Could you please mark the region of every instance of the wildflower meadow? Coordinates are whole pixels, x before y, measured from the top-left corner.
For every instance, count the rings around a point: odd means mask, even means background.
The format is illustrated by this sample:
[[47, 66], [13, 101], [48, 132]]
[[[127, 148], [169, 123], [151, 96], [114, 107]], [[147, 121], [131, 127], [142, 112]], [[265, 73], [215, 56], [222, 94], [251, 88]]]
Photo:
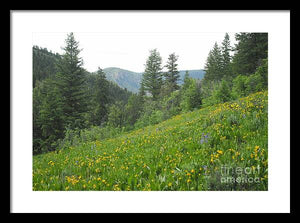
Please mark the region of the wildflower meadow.
[[209, 106], [175, 116], [158, 124], [118, 134], [114, 137], [81, 142], [67, 147], [59, 148], [55, 151], [33, 156], [33, 169], [32, 178], [34, 191], [147, 191], [185, 191], [248, 190], [263, 191], [268, 190], [268, 91], [261, 91], [233, 101]]

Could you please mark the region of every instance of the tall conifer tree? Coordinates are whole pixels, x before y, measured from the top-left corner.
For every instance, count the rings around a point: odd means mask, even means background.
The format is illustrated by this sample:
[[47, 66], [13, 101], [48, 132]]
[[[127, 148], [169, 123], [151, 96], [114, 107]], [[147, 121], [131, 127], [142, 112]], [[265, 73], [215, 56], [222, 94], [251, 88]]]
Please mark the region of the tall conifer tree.
[[64, 119], [66, 123], [67, 127], [72, 129], [77, 128], [84, 128], [84, 120], [83, 116], [87, 109], [87, 104], [85, 86], [85, 78], [84, 71], [82, 67], [83, 63], [82, 58], [79, 57], [79, 53], [82, 51], [78, 48], [79, 43], [75, 39], [73, 33], [69, 33], [65, 42], [67, 46], [63, 47], [64, 53], [58, 65], [59, 72], [58, 75], [59, 79], [58, 83], [63, 99], [63, 105]]
[[221, 66], [223, 73], [222, 77], [224, 77], [228, 79], [232, 75], [231, 72], [231, 57], [230, 53], [231, 49], [230, 42], [230, 38], [228, 34], [229, 33], [226, 33], [223, 41], [221, 47], [222, 60]]
[[55, 80], [49, 78], [43, 81], [43, 86], [42, 101], [40, 106], [39, 117], [39, 122], [41, 127], [43, 143], [41, 145], [43, 149], [47, 151], [54, 150], [56, 145], [56, 140], [63, 138], [64, 130], [63, 106], [62, 99], [57, 84]]
[[161, 63], [162, 65], [162, 59], [157, 49], [155, 49], [150, 51], [150, 55], [147, 60], [145, 66], [146, 66], [142, 81], [145, 91], [150, 93], [155, 101], [156, 100], [157, 100], [160, 93], [161, 88], [162, 84], [162, 68]]
[[222, 76], [223, 76], [222, 65], [222, 57], [220, 48], [217, 43], [215, 43], [213, 48], [209, 53], [205, 66], [206, 73], [204, 79], [206, 81], [212, 81], [221, 80]]
[[107, 120], [108, 110], [108, 105], [109, 101], [108, 96], [108, 90], [109, 84], [106, 78], [106, 76], [102, 69], [98, 66], [95, 83], [95, 90], [92, 101], [92, 105], [93, 109], [91, 117], [92, 124], [95, 125], [100, 125]]
[[176, 63], [179, 57], [174, 54], [176, 53], [172, 53], [171, 55], [170, 53], [166, 66], [164, 66], [168, 69], [167, 72], [164, 73], [165, 81], [165, 85], [168, 89], [169, 93], [173, 92], [174, 90], [178, 90], [179, 88], [178, 83], [177, 83], [180, 76], [177, 68], [178, 64]]
[[241, 74], [242, 75], [250, 75], [254, 73], [259, 66], [263, 64], [264, 59], [268, 58], [268, 33], [238, 33], [234, 36], [238, 42], [235, 46], [234, 50], [235, 52], [232, 62], [233, 64], [233, 72], [237, 75]]

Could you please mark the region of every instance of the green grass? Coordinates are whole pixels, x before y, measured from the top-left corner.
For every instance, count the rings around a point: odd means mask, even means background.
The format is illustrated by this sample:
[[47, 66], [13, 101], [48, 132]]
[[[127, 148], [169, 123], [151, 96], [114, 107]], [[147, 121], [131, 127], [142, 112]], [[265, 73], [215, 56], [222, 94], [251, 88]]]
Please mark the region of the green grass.
[[253, 94], [235, 101], [208, 107], [191, 112], [182, 114], [158, 124], [122, 134], [114, 138], [109, 139], [83, 142], [77, 146], [33, 157], [33, 190], [131, 190], [135, 191], [146, 190], [258, 190], [268, 190], [268, 100], [267, 91]]

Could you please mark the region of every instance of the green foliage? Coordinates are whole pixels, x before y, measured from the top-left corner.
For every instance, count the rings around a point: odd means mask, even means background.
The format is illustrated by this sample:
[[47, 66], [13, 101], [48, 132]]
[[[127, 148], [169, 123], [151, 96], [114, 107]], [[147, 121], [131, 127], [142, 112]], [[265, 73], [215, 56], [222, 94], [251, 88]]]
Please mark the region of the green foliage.
[[196, 80], [195, 79], [187, 78], [185, 81], [181, 94], [182, 94], [182, 99], [180, 105], [182, 111], [188, 111], [192, 110], [196, 108], [199, 108], [202, 103], [201, 93], [200, 88], [200, 84], [196, 82]]
[[[124, 89], [126, 88], [129, 92], [138, 93], [141, 86], [141, 82], [143, 74], [143, 72], [135, 72], [115, 67], [107, 67], [109, 68], [104, 68], [103, 70], [106, 75], [107, 80], [108, 80], [115, 83], [120, 87]], [[195, 70], [189, 70], [190, 76], [191, 77], [197, 79], [201, 79], [205, 76], [205, 71], [201, 69], [197, 69]], [[185, 72], [186, 71], [179, 70], [179, 76], [177, 84], [179, 85], [183, 83], [183, 79]]]
[[[237, 34], [238, 43], [235, 48], [236, 52], [233, 63], [230, 55], [231, 49], [229, 37], [227, 32], [220, 48], [216, 42], [208, 56], [206, 64], [206, 73], [204, 79], [200, 81], [190, 77], [189, 72], [186, 72], [182, 86], [178, 85], [181, 74], [177, 69], [177, 57], [174, 53], [170, 54], [166, 66], [169, 71], [162, 73], [162, 59], [157, 49], [151, 50], [148, 58], [138, 94], [133, 94], [126, 89], [122, 89], [115, 83], [108, 81], [104, 72], [99, 68], [97, 72], [91, 74], [82, 67], [82, 60], [79, 56], [80, 51], [72, 33], [66, 39], [65, 53], [56, 61], [57, 65], [56, 71], [49, 69], [52, 73], [57, 71], [57, 75], [50, 73], [51, 78], [36, 80], [33, 92], [33, 137], [34, 153], [53, 150], [62, 142], [72, 142], [71, 138], [78, 142], [83, 142], [85, 138], [89, 140], [97, 135], [101, 135], [101, 138], [120, 133], [156, 124], [183, 113], [202, 107], [212, 106], [245, 96], [249, 94], [267, 89], [268, 81], [268, 60], [262, 56], [263, 49], [268, 45], [264, 43], [266, 39], [264, 35], [256, 34]], [[250, 67], [244, 61], [248, 56], [246, 49], [251, 46], [257, 49], [253, 50], [260, 55], [251, 69], [255, 69], [252, 75], [244, 72], [237, 76], [232, 69], [238, 66], [243, 67], [244, 71]], [[238, 117], [232, 115], [227, 118], [234, 123]], [[212, 120], [206, 120], [203, 125], [210, 126]], [[115, 68], [110, 68], [110, 72], [114, 72]], [[35, 52], [34, 61], [38, 59]], [[34, 49], [36, 53], [41, 49]], [[253, 41], [258, 44], [253, 46]], [[103, 134], [107, 130], [107, 135]]]
[[[247, 191], [268, 191], [268, 112], [267, 103], [268, 99], [267, 92], [259, 92], [237, 100], [208, 107], [176, 116], [168, 120], [155, 125], [125, 133], [118, 128], [111, 138], [102, 139], [103, 135], [111, 130], [104, 128], [95, 127], [88, 130], [72, 134], [75, 140], [67, 146], [67, 141], [60, 151], [39, 155], [33, 157], [33, 191], [40, 191], [79, 191], [83, 190], [105, 191], [122, 190], [141, 191], [145, 190], [160, 191], [170, 190], [177, 191], [224, 191], [228, 190]], [[256, 178], [257, 182], [223, 182], [222, 177]], [[236, 175], [236, 172], [221, 172], [225, 166], [229, 168], [251, 169], [251, 172]]]
[[260, 74], [256, 73], [251, 75], [250, 75], [247, 79], [245, 83], [246, 87], [246, 94], [248, 94], [260, 91], [263, 89], [263, 80]]
[[[38, 154], [43, 152], [47, 152], [51, 150], [57, 149], [57, 141], [64, 137], [70, 129], [65, 122], [65, 113], [61, 113], [61, 111], [64, 107], [63, 102], [65, 102], [61, 90], [62, 85], [60, 76], [54, 72], [58, 71], [55, 65], [61, 63], [62, 56], [53, 54], [45, 49], [42, 49], [38, 47], [33, 47], [33, 74], [34, 78], [41, 74], [46, 74], [39, 76], [41, 79], [34, 82], [33, 95], [33, 154]], [[121, 88], [116, 84], [106, 80], [105, 75], [101, 69], [96, 73], [90, 73], [82, 68], [81, 67], [82, 75], [84, 78], [83, 86], [85, 95], [84, 98], [86, 103], [81, 105], [86, 107], [86, 111], [82, 113], [82, 118], [80, 121], [84, 126], [89, 127], [93, 125], [101, 125], [103, 128], [106, 123], [108, 114], [108, 106], [115, 103], [117, 101], [122, 101], [125, 105], [132, 93]], [[49, 68], [50, 64], [55, 69]], [[58, 121], [60, 117], [61, 114], [61, 122]]]
[[221, 75], [227, 79], [230, 79], [231, 74], [232, 76], [231, 58], [230, 51], [231, 53], [230, 39], [228, 33], [226, 33], [224, 39], [222, 43], [221, 50], [222, 59], [221, 60], [222, 73], [224, 73]]
[[174, 91], [179, 89], [178, 82], [180, 76], [177, 68], [178, 64], [176, 63], [178, 59], [178, 56], [175, 55], [175, 53], [173, 53], [169, 55], [168, 60], [166, 65], [165, 67], [169, 70], [163, 74], [165, 79], [164, 80], [164, 85], [166, 89], [166, 95], [168, 95]]
[[102, 124], [107, 120], [108, 112], [108, 105], [109, 101], [108, 94], [109, 88], [109, 83], [106, 79], [105, 74], [100, 67], [98, 70], [95, 76], [94, 84], [91, 102], [90, 101], [89, 107], [90, 105], [89, 120], [91, 125], [96, 125], [100, 126]]
[[129, 126], [133, 126], [134, 124], [137, 120], [140, 117], [143, 106], [143, 98], [141, 95], [133, 94], [132, 94], [129, 99], [128, 102], [125, 107], [125, 113], [126, 119], [125, 117], [126, 122], [125, 125]]
[[146, 126], [151, 125], [157, 124], [163, 121], [164, 120], [163, 117], [164, 114], [163, 113], [161, 110], [154, 110], [151, 114], [149, 118], [149, 122], [147, 123], [148, 125]]
[[238, 98], [267, 88], [268, 78], [268, 62], [267, 57], [268, 37], [267, 33], [240, 33], [236, 34], [236, 39], [238, 42], [233, 50], [236, 51], [232, 59], [230, 55], [231, 48], [228, 34], [226, 33], [220, 50], [217, 44], [215, 44], [213, 50], [211, 50], [208, 56], [206, 66], [206, 75], [202, 82], [202, 88], [203, 106], [207, 106], [228, 101], [234, 98]]
[[111, 105], [109, 108], [108, 122], [108, 126], [115, 127], [122, 127], [125, 123], [125, 106], [121, 101], [117, 101], [116, 103]]
[[58, 88], [55, 80], [49, 78], [44, 80], [42, 84], [37, 87], [34, 91], [33, 98], [34, 96], [33, 113], [33, 125], [35, 140], [33, 141], [34, 147], [33, 153], [39, 153], [45, 151], [43, 150], [49, 151], [54, 150], [57, 145], [56, 142], [58, 139], [63, 138], [64, 129], [63, 108], [62, 99]]
[[146, 66], [145, 71], [143, 74], [142, 84], [143, 84], [145, 91], [150, 93], [154, 100], [157, 100], [160, 93], [161, 88], [162, 84], [162, 59], [157, 49], [154, 49], [150, 51], [150, 55], [147, 60], [146, 62]]
[[134, 126], [135, 126], [135, 129], [159, 123], [159, 122], [163, 121], [163, 117], [162, 106], [160, 102], [161, 101], [156, 101], [152, 99], [154, 98], [147, 98], [144, 102], [143, 106], [143, 110], [141, 115], [137, 120]]
[[229, 86], [228, 82], [223, 79], [220, 84], [219, 88], [216, 91], [214, 96], [218, 103], [223, 103], [231, 100], [232, 98], [231, 94], [231, 90]]
[[33, 154], [41, 153], [42, 151], [42, 147], [43, 139], [41, 125], [40, 113], [42, 101], [43, 100], [42, 93], [43, 85], [41, 82], [37, 81], [36, 83], [36, 87], [33, 90]]
[[179, 90], [175, 90], [177, 91], [172, 92], [169, 97], [165, 97], [162, 102], [162, 106], [163, 118], [165, 120], [172, 117], [173, 116], [178, 115], [181, 111], [180, 103], [181, 101], [181, 93]]
[[209, 96], [204, 98], [203, 101], [203, 106], [205, 107], [210, 106], [216, 104], [223, 103], [231, 100], [233, 97], [228, 81], [227, 81], [224, 79], [222, 79], [222, 81], [214, 84], [213, 88], [210, 90], [211, 92]]
[[233, 68], [233, 72], [236, 74], [246, 75], [250, 75], [254, 73], [258, 67], [262, 64], [263, 60], [267, 58], [268, 54], [268, 33], [237, 33], [235, 38], [238, 42], [234, 48], [235, 54], [233, 58], [233, 62], [232, 66]]
[[268, 88], [268, 68], [267, 59], [265, 59], [264, 61], [263, 59], [263, 64], [257, 68], [257, 70], [255, 73], [248, 76], [242, 75], [238, 75], [233, 81], [232, 94], [234, 98], [239, 98], [237, 97], [245, 96], [252, 93], [260, 91], [265, 90]]
[[149, 115], [143, 114], [137, 121], [134, 126], [135, 128], [133, 129], [136, 129], [152, 125], [157, 124], [160, 122], [162, 122], [164, 119], [164, 115], [162, 111], [160, 110], [152, 110], [150, 114]]
[[82, 66], [83, 61], [79, 56], [80, 50], [78, 47], [79, 43], [75, 41], [73, 33], [69, 33], [66, 42], [66, 46], [62, 49], [64, 49], [64, 53], [60, 62], [58, 65], [59, 70], [58, 75], [58, 85], [62, 96], [63, 102], [63, 107], [64, 119], [68, 127], [72, 129], [79, 128], [83, 128], [85, 123], [84, 120], [84, 114], [87, 110], [87, 96], [85, 88], [85, 79], [84, 72]]
[[232, 94], [234, 98], [238, 98], [239, 96], [244, 97], [242, 96], [246, 96], [247, 93], [246, 92], [247, 87], [246, 82], [248, 78], [247, 76], [242, 75], [238, 75], [233, 81], [233, 83]]
[[256, 73], [258, 75], [261, 77], [261, 82], [263, 90], [264, 89], [268, 89], [268, 59], [263, 59], [262, 61], [262, 65], [257, 68]]
[[[117, 84], [106, 79], [106, 75], [105, 71], [102, 75], [103, 77], [101, 77], [96, 73], [98, 72], [93, 73], [85, 72], [85, 76], [86, 82], [85, 88], [87, 89], [87, 93], [89, 96], [89, 100], [92, 100], [95, 94], [97, 94], [97, 91], [100, 91], [105, 92], [106, 87], [107, 89], [107, 94], [106, 96], [108, 105], [109, 104], [113, 104], [117, 101], [121, 101], [125, 103], [127, 103], [127, 102], [129, 98], [133, 93], [124, 89], [120, 88]], [[104, 86], [104, 91], [103, 89], [98, 89], [96, 83], [99, 83], [100, 88], [101, 88], [102, 83]], [[104, 73], [106, 81], [102, 80], [103, 79], [104, 79]], [[88, 103], [91, 104], [92, 102]], [[98, 81], [96, 80], [99, 79]], [[99, 82], [100, 79], [100, 84]]]
[[209, 53], [205, 66], [206, 73], [204, 77], [204, 80], [208, 82], [208, 81], [217, 80], [221, 80], [224, 74], [222, 68], [222, 53], [217, 43], [216, 42], [213, 48]]
[[36, 81], [41, 81], [47, 78], [53, 77], [56, 73], [57, 69], [56, 65], [61, 58], [59, 54], [55, 54], [50, 51], [47, 50], [47, 48], [41, 48], [37, 46], [33, 46], [32, 50], [33, 54], [33, 67], [32, 65], [33, 73], [33, 89], [36, 85]]
[[67, 149], [70, 147], [79, 146], [79, 145], [89, 141], [104, 140], [104, 139], [116, 137], [124, 132], [124, 128], [119, 128], [110, 126], [106, 125], [108, 126], [91, 126], [90, 128], [79, 130], [81, 129], [67, 129], [65, 133], [65, 135], [63, 139], [58, 140], [57, 144], [58, 144], [57, 148], [62, 149]]

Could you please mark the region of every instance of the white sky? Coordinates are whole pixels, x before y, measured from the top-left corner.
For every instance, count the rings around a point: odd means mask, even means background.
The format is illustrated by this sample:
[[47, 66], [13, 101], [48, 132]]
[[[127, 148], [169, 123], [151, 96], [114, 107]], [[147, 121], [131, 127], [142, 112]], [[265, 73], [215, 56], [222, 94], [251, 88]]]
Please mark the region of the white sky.
[[[91, 72], [97, 70], [98, 66], [102, 68], [113, 67], [118, 67], [137, 72], [143, 72], [145, 67], [144, 65], [149, 55], [149, 50], [157, 48], [163, 60], [163, 65], [165, 65], [169, 54], [174, 52], [179, 55], [178, 64], [178, 70], [199, 69], [203, 69], [209, 52], [217, 40], [219, 45], [223, 41], [225, 33], [223, 32], [139, 32], [138, 30], [135, 32], [120, 32], [116, 31], [112, 32], [74, 32], [75, 38], [79, 43], [79, 47], [83, 49], [80, 55], [83, 59], [85, 68]], [[37, 32], [33, 34], [33, 44], [61, 54], [63, 52], [61, 48], [65, 45], [65, 41], [68, 32]], [[235, 42], [234, 33], [229, 33], [232, 47]]]

